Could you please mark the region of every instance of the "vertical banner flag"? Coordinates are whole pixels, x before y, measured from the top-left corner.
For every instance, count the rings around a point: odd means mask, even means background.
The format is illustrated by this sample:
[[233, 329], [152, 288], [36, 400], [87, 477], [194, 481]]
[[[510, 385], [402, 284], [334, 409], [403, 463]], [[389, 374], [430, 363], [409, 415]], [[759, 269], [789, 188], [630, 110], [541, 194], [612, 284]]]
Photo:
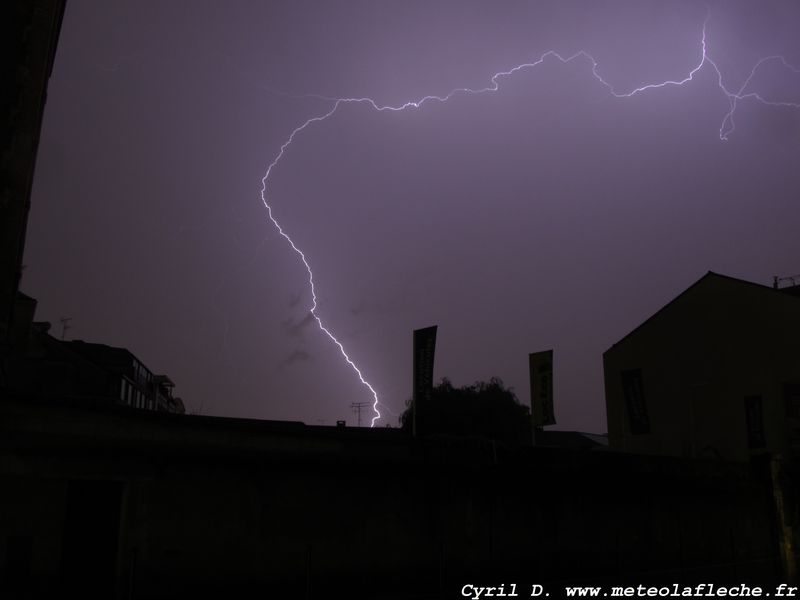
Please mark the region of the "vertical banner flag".
[[437, 326], [433, 326], [413, 331], [413, 394], [412, 398], [413, 412], [412, 432], [415, 436], [417, 432], [417, 411], [418, 403], [425, 405], [431, 401], [433, 386], [433, 371]]
[[553, 398], [553, 349], [529, 354], [529, 365], [532, 415], [535, 427], [556, 424], [554, 413]]
[[650, 427], [648, 413], [644, 394], [642, 373], [641, 369], [629, 369], [621, 371], [623, 393], [627, 407], [631, 434], [643, 434], [650, 433]]

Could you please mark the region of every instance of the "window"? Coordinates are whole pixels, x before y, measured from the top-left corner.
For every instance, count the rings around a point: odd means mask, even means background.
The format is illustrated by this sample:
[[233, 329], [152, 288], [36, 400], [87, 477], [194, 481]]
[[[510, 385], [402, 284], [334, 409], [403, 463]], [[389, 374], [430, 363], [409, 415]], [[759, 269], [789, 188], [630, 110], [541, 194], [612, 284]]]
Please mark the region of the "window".
[[121, 398], [124, 404], [131, 405], [133, 401], [134, 390], [129, 380], [123, 377], [121, 385]]
[[786, 383], [783, 385], [785, 404], [785, 416], [792, 418], [800, 418], [800, 384], [794, 383]]

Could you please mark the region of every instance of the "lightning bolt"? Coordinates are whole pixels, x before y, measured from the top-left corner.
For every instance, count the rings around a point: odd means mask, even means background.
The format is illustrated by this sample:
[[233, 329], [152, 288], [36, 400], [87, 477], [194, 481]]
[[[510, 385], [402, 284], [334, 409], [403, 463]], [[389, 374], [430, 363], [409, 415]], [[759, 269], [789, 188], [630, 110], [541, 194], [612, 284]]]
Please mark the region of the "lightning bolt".
[[361, 371], [345, 350], [344, 346], [325, 325], [317, 313], [318, 303], [312, 268], [305, 254], [285, 231], [273, 215], [273, 209], [267, 198], [268, 183], [272, 173], [298, 135], [314, 124], [330, 119], [343, 104], [364, 104], [378, 112], [398, 112], [410, 109], [417, 109], [430, 102], [446, 103], [456, 95], [479, 95], [497, 92], [500, 88], [500, 80], [537, 67], [549, 59], [553, 59], [565, 64], [578, 60], [586, 60], [591, 67], [591, 75], [615, 97], [623, 99], [666, 87], [687, 85], [707, 65], [714, 70], [719, 88], [729, 102], [729, 111], [724, 115], [719, 131], [720, 140], [727, 141], [735, 129], [734, 115], [740, 101], [754, 100], [766, 106], [800, 108], [800, 102], [780, 101], [766, 99], [756, 91], [747, 91], [758, 70], [767, 63], [778, 62], [787, 70], [795, 74], [800, 74], [800, 69], [790, 64], [783, 56], [775, 55], [762, 58], [756, 63], [743, 83], [736, 92], [724, 85], [722, 71], [707, 53], [706, 30], [710, 15], [710, 11], [703, 24], [700, 45], [701, 52], [697, 63], [683, 79], [670, 80], [646, 84], [625, 92], [618, 91], [613, 84], [604, 79], [599, 71], [599, 64], [592, 55], [582, 50], [567, 56], [551, 50], [546, 52], [533, 62], [523, 63], [492, 75], [487, 86], [482, 88], [455, 88], [443, 96], [428, 95], [416, 100], [396, 105], [382, 105], [368, 97], [336, 98], [314, 95], [318, 98], [333, 102], [331, 108], [323, 114], [310, 118], [295, 128], [281, 146], [279, 151], [267, 168], [261, 182], [261, 199], [275, 228], [299, 256], [307, 272], [312, 299], [310, 310], [320, 329], [338, 348], [345, 360], [372, 395], [374, 416], [371, 421], [371, 428], [382, 415], [377, 406], [381, 405], [376, 390], [364, 377]]

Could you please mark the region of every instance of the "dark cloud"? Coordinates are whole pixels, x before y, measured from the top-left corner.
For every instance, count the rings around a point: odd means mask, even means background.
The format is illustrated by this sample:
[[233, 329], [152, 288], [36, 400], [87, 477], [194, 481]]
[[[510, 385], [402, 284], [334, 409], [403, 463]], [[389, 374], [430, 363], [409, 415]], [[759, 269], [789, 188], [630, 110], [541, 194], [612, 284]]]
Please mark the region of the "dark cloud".
[[285, 357], [282, 363], [285, 366], [290, 366], [299, 363], [306, 362], [311, 360], [311, 355], [304, 350], [297, 349]]
[[293, 309], [297, 307], [300, 303], [304, 295], [303, 293], [299, 293], [295, 294], [291, 294], [290, 300], [288, 306]]
[[298, 321], [293, 317], [288, 318], [281, 323], [282, 327], [287, 334], [294, 337], [300, 336], [306, 329], [310, 325], [314, 324], [315, 320], [312, 314], [309, 311], [303, 318]]

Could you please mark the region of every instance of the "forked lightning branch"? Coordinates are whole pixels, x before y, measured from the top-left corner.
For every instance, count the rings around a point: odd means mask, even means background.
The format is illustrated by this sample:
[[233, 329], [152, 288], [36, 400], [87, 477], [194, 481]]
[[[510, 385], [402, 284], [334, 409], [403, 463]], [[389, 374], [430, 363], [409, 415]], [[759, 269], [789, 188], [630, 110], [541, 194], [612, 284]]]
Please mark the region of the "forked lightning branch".
[[680, 78], [645, 84], [627, 91], [620, 91], [602, 76], [599, 62], [584, 49], [567, 56], [554, 51], [545, 52], [536, 61], [523, 63], [492, 75], [487, 86], [482, 88], [457, 88], [442, 96], [432, 95], [395, 105], [382, 105], [368, 97], [332, 98], [330, 108], [323, 114], [310, 118], [295, 128], [281, 146], [277, 154], [267, 168], [262, 180], [261, 199], [275, 228], [299, 257], [307, 272], [311, 301], [310, 312], [320, 329], [338, 349], [345, 361], [371, 395], [374, 415], [371, 420], [371, 428], [381, 416], [379, 395], [341, 343], [318, 314], [318, 298], [309, 257], [300, 249], [274, 216], [269, 193], [269, 184], [272, 173], [300, 134], [313, 125], [333, 117], [343, 104], [362, 104], [375, 111], [382, 112], [396, 112], [421, 108], [424, 104], [434, 102], [445, 103], [457, 95], [478, 95], [498, 92], [504, 79], [531, 71], [548, 61], [555, 61], [565, 64], [580, 60], [587, 64], [587, 72], [615, 98], [626, 99], [640, 94], [651, 93], [666, 87], [683, 86], [689, 84], [702, 69], [711, 69], [715, 75], [718, 88], [728, 103], [728, 110], [722, 117], [719, 132], [719, 140], [728, 140], [735, 130], [735, 114], [740, 103], [746, 101], [755, 102], [768, 107], [796, 109], [800, 107], [800, 101], [777, 99], [771, 98], [751, 87], [758, 71], [768, 64], [776, 64], [790, 76], [800, 76], [800, 68], [793, 66], [781, 55], [772, 55], [761, 58], [752, 67], [748, 75], [738, 87], [731, 87], [725, 83], [723, 74], [709, 52], [706, 33], [709, 16], [698, 33], [698, 61]]

